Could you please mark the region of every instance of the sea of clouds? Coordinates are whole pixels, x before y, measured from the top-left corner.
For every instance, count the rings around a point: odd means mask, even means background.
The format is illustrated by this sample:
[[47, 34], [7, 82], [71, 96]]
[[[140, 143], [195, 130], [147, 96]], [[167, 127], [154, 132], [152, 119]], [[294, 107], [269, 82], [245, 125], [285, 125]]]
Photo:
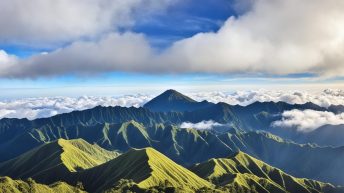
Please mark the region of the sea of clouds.
[[[65, 113], [77, 110], [82, 110], [92, 108], [96, 106], [119, 106], [128, 107], [132, 106], [137, 107], [143, 106], [147, 101], [151, 100], [154, 96], [145, 94], [138, 94], [136, 95], [127, 95], [112, 97], [97, 97], [93, 96], [71, 97], [51, 97], [29, 98], [6, 100], [0, 100], [0, 118], [24, 118], [33, 119], [53, 116], [58, 114]], [[266, 90], [244, 91], [240, 91], [228, 93], [224, 92], [207, 92], [187, 93], [185, 94], [198, 101], [207, 100], [214, 103], [223, 102], [233, 105], [240, 105], [245, 106], [253, 103], [257, 101], [262, 102], [271, 101], [276, 102], [281, 101], [293, 104], [302, 104], [307, 102], [311, 102], [323, 107], [327, 107], [331, 105], [339, 105], [344, 104], [344, 90], [332, 90], [328, 89], [320, 92], [292, 91], [278, 91]]]
[[140, 107], [145, 103], [153, 97], [150, 96], [137, 94], [139, 95], [128, 95], [116, 97], [102, 97], [84, 96], [75, 98], [69, 97], [51, 97], [29, 98], [20, 99], [12, 100], [6, 100], [0, 101], [0, 118], [27, 118], [31, 120], [33, 119], [53, 116], [58, 114], [71, 112], [77, 110], [83, 110], [92, 108], [98, 106], [116, 106], [131, 107], [129, 106]]
[[300, 110], [295, 109], [290, 111], [285, 111], [282, 115], [282, 120], [277, 121], [273, 122], [273, 126], [277, 127], [288, 128], [292, 127], [297, 129], [297, 131], [302, 132], [309, 132], [313, 131], [322, 126], [327, 125], [339, 125], [344, 124], [344, 113], [336, 114], [332, 113], [332, 112], [309, 110], [304, 110], [302, 111]]

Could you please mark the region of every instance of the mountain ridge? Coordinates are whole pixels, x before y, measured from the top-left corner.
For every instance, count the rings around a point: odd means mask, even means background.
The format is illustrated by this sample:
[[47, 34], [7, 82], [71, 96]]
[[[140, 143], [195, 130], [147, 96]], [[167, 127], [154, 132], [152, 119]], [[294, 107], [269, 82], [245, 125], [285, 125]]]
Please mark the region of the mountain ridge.
[[0, 175], [5, 176], [9, 176], [15, 178], [25, 178], [34, 177], [44, 183], [52, 183], [60, 179], [54, 178], [60, 176], [67, 176], [74, 172], [87, 169], [104, 163], [118, 156], [118, 153], [105, 150], [96, 145], [92, 145], [81, 139], [68, 140], [60, 139], [50, 143], [44, 144], [25, 153], [13, 159], [0, 163]]
[[205, 162], [196, 165], [190, 169], [200, 176], [216, 184], [220, 184], [224, 185], [229, 182], [240, 184], [247, 188], [251, 189], [253, 187], [248, 187], [244, 184], [247, 184], [246, 174], [252, 175], [256, 177], [248, 177], [249, 181], [252, 180], [257, 182], [264, 180], [267, 185], [261, 184], [257, 188], [266, 189], [273, 192], [331, 192], [336, 189], [333, 185], [302, 178], [296, 178], [289, 175], [280, 170], [269, 165], [245, 153], [239, 151], [231, 156], [224, 158], [211, 159]]

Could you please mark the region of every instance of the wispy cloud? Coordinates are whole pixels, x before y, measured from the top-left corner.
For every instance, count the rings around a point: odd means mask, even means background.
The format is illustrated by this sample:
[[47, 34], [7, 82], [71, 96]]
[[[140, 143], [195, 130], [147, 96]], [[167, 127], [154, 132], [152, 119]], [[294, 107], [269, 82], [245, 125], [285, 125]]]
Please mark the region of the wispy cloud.
[[297, 128], [298, 131], [303, 132], [309, 132], [315, 130], [320, 127], [326, 125], [337, 125], [344, 124], [344, 113], [339, 114], [335, 114], [331, 112], [327, 112], [310, 110], [303, 110], [305, 111], [298, 110], [294, 109], [296, 110], [287, 111], [282, 114], [282, 120], [276, 121], [272, 123], [272, 126], [277, 127], [285, 127], [290, 128], [292, 127]]

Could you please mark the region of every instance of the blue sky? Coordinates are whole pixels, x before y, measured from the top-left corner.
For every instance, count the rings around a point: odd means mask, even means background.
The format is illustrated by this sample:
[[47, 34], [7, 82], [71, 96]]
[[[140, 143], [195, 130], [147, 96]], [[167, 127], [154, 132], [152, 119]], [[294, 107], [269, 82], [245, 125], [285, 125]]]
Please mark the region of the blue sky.
[[[285, 6], [281, 0], [270, 6], [269, 1], [263, 0], [259, 3], [249, 0], [240, 1], [232, 0], [209, 0], [205, 1], [187, 0], [166, 0], [161, 3], [126, 4], [122, 5], [109, 5], [99, 12], [94, 11], [95, 17], [110, 21], [105, 23], [88, 22], [95, 18], [73, 17], [68, 18], [67, 13], [56, 11], [56, 15], [43, 12], [44, 15], [35, 14], [46, 7], [37, 1], [33, 1], [27, 16], [33, 19], [29, 21], [20, 17], [16, 12], [22, 12], [24, 5], [14, 8], [11, 13], [0, 11], [0, 15], [11, 14], [13, 18], [0, 20], [0, 24], [6, 28], [0, 29], [0, 71], [0, 88], [2, 92], [1, 98], [12, 98], [65, 95], [71, 96], [88, 95], [110, 95], [145, 92], [159, 92], [171, 87], [187, 91], [223, 90], [227, 91], [264, 88], [271, 89], [308, 89], [343, 88], [343, 80], [341, 73], [343, 60], [337, 53], [322, 55], [324, 49], [331, 51], [342, 45], [339, 40], [344, 36], [342, 28], [338, 29], [331, 39], [323, 34], [315, 34], [312, 41], [296, 42], [299, 38], [307, 39], [309, 31], [319, 29], [317, 25], [304, 26], [300, 21], [308, 22], [307, 18], [315, 16], [306, 14], [315, 11], [306, 9], [294, 14], [301, 18], [298, 24], [292, 16], [280, 15], [275, 9], [282, 8], [287, 12], [297, 6], [302, 8], [303, 4], [297, 4], [292, 1]], [[287, 30], [295, 29], [299, 36], [293, 39], [282, 34]], [[75, 6], [75, 12], [83, 13], [80, 7], [93, 5], [70, 4], [66, 1], [65, 6]], [[54, 25], [53, 22], [58, 21], [60, 15], [71, 23]], [[319, 49], [308, 50], [308, 44], [319, 41]], [[286, 30], [281, 31], [278, 19], [286, 23]], [[118, 57], [111, 50], [123, 50], [123, 54]], [[2, 7], [11, 6], [11, 1], [5, 1]], [[324, 12], [330, 11], [331, 6], [324, 6]], [[331, 15], [320, 19], [326, 21], [331, 20]], [[331, 40], [337, 40], [332, 44], [322, 43]], [[266, 51], [272, 48], [277, 52]], [[161, 69], [156, 65], [165, 65]], [[54, 5], [53, 1], [46, 1]], [[292, 30], [287, 35], [293, 34]], [[318, 1], [314, 4], [322, 4]], [[47, 18], [41, 21], [41, 17]], [[98, 53], [98, 49], [103, 51]], [[90, 52], [86, 48], [90, 48]]]

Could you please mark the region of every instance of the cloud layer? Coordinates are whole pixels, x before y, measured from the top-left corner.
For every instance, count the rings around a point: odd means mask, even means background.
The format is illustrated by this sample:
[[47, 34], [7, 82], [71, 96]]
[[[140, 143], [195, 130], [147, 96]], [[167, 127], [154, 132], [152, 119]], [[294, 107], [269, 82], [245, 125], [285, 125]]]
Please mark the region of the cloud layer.
[[213, 128], [214, 127], [218, 126], [222, 126], [222, 124], [215, 122], [211, 120], [207, 121], [203, 121], [196, 123], [187, 122], [183, 122], [180, 126], [180, 128], [191, 128], [199, 130], [208, 130]]
[[58, 114], [70, 112], [76, 110], [82, 110], [92, 108], [98, 106], [108, 106], [139, 107], [152, 98], [146, 95], [125, 95], [127, 96], [115, 97], [95, 97], [85, 96], [77, 98], [65, 97], [41, 98], [32, 98], [15, 100], [5, 101], [0, 101], [0, 118], [25, 118], [32, 119], [48, 117]]
[[[342, 24], [344, 17], [344, 2], [340, 0], [287, 0], [258, 0], [254, 1], [245, 1], [247, 11], [240, 16], [229, 18], [217, 32], [199, 33], [192, 37], [175, 42], [172, 46], [161, 52], [157, 52], [150, 45], [144, 35], [130, 32], [121, 34], [115, 31], [103, 35], [95, 41], [81, 40], [75, 41], [70, 45], [47, 54], [34, 56], [28, 59], [14, 59], [3, 67], [0, 76], [20, 78], [26, 77], [55, 76], [66, 74], [104, 73], [111, 71], [120, 71], [150, 73], [191, 73], [195, 72], [210, 73], [222, 73], [267, 74], [281, 75], [310, 73], [322, 76], [340, 76], [344, 71], [344, 28]], [[56, 18], [61, 15], [62, 21], [67, 20], [68, 27], [53, 23], [42, 29], [55, 32], [62, 36], [75, 36], [80, 36], [80, 34], [92, 34], [94, 30], [106, 30], [113, 21], [123, 21], [128, 24], [126, 19], [114, 19], [114, 17], [125, 18], [130, 17], [132, 10], [144, 2], [139, 0], [121, 1], [89, 1], [77, 1], [76, 5], [70, 7], [65, 15], [59, 12], [65, 11], [63, 1], [59, 1], [61, 9], [53, 10], [47, 9], [45, 15], [57, 14]], [[28, 17], [12, 14], [10, 17], [0, 20], [0, 25], [8, 27], [8, 18], [15, 18], [13, 24], [22, 28], [1, 28], [0, 37], [5, 38], [11, 35], [17, 35], [19, 38], [22, 31], [29, 35], [31, 29], [46, 21], [38, 15], [32, 22], [21, 21]], [[36, 5], [49, 7], [53, 5], [36, 0]], [[48, 34], [48, 39], [50, 33], [44, 31], [36, 34], [41, 38], [45, 38], [44, 34]], [[10, 3], [0, 7], [6, 8], [13, 7], [19, 9]], [[24, 7], [33, 13], [30, 6]], [[2, 1], [7, 3], [13, 1]], [[37, 32], [35, 28], [32, 33]]]
[[5, 0], [0, 2], [0, 26], [2, 26], [0, 32], [0, 41], [5, 43], [22, 44], [31, 46], [37, 44], [48, 45], [52, 43], [62, 43], [68, 41], [73, 41], [76, 39], [99, 36], [100, 34], [112, 31], [116, 31], [120, 28], [127, 27], [133, 25], [138, 17], [142, 17], [143, 12], [147, 17], [150, 13], [165, 8], [170, 2], [170, 0], [163, 0], [159, 1], [149, 0], [75, 0], [72, 1], [68, 0], [33, 0], [29, 1], [23, 0]]
[[[67, 97], [49, 97], [20, 99], [14, 100], [0, 101], [0, 118], [25, 118], [32, 119], [52, 116], [58, 114], [70, 112], [76, 110], [82, 110], [92, 108], [99, 105], [104, 106], [121, 106], [128, 107], [132, 106], [139, 107], [141, 106], [154, 97], [153, 95], [141, 94], [130, 95], [115, 97], [99, 97], [85, 96], [77, 98]], [[240, 91], [232, 93], [216, 92], [209, 92], [187, 93], [187, 95], [198, 101], [207, 100], [216, 103], [221, 102], [225, 102], [232, 105], [240, 105], [245, 106], [257, 101], [264, 102], [271, 101], [276, 102], [281, 101], [293, 104], [302, 104], [308, 102], [312, 102], [326, 108], [331, 105], [339, 105], [344, 104], [344, 92], [341, 90], [331, 90], [329, 89], [319, 93], [318, 92], [314, 93], [294, 91], [270, 91], [266, 90], [248, 91]]]
[[342, 90], [332, 89], [327, 89], [321, 92], [292, 91], [266, 90], [239, 91], [233, 93], [217, 92], [208, 92], [190, 93], [189, 96], [199, 101], [206, 100], [216, 103], [219, 102], [224, 102], [233, 105], [238, 105], [245, 106], [253, 103], [257, 101], [262, 102], [270, 102], [268, 101], [277, 102], [282, 101], [291, 104], [303, 104], [309, 102], [316, 104], [323, 107], [328, 107], [331, 105], [344, 105], [344, 93]]
[[337, 125], [344, 124], [344, 113], [339, 114], [335, 114], [331, 112], [327, 112], [310, 110], [303, 110], [305, 111], [298, 110], [294, 109], [296, 110], [287, 111], [282, 114], [282, 120], [276, 121], [272, 123], [273, 126], [278, 127], [297, 128], [298, 131], [303, 132], [310, 132], [322, 126], [327, 125]]

